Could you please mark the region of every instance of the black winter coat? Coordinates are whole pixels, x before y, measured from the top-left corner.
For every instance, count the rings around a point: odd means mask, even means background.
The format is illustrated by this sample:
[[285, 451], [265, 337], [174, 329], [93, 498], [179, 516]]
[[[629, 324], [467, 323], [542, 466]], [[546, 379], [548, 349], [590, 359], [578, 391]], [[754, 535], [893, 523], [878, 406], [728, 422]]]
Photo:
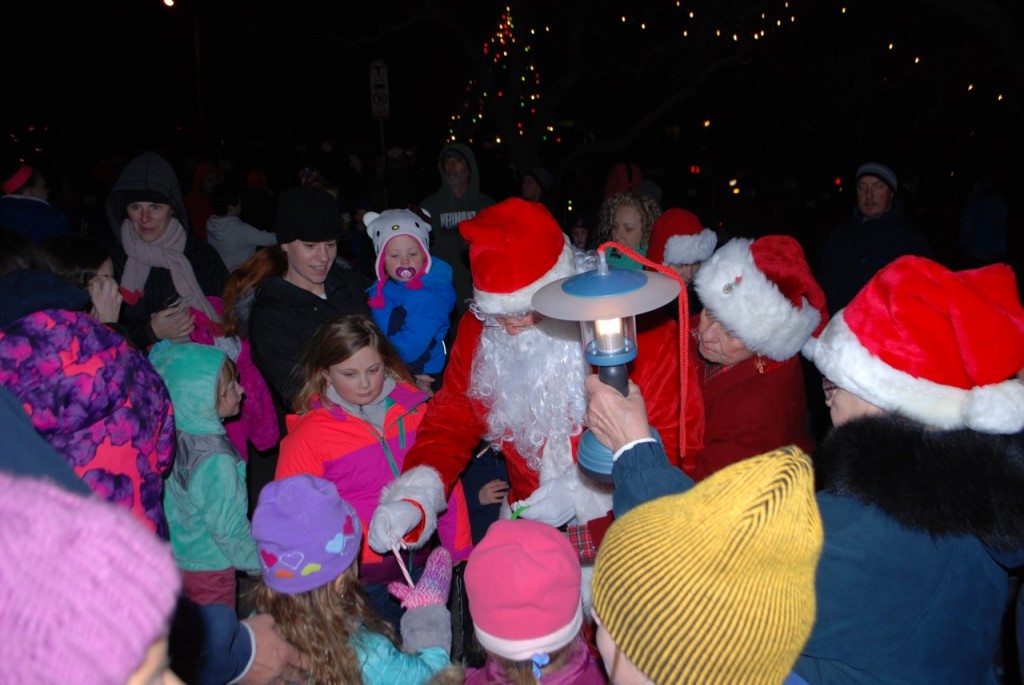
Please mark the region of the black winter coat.
[[283, 406], [290, 407], [298, 386], [293, 376], [306, 346], [321, 325], [341, 315], [356, 313], [371, 316], [365, 291], [370, 285], [370, 280], [362, 274], [335, 264], [328, 274], [325, 284], [326, 300], [281, 278], [273, 277], [263, 282], [256, 291], [249, 320], [249, 335], [254, 362]]

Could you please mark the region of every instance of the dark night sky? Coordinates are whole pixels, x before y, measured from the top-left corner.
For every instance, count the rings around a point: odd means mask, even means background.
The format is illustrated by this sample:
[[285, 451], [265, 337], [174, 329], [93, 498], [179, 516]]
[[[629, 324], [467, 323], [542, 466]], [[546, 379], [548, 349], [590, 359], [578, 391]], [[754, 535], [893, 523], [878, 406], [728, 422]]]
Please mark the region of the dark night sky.
[[[180, 0], [175, 8], [166, 8], [160, 0], [120, 0], [116, 3], [74, 4], [44, 0], [10, 7], [2, 28], [5, 54], [21, 55], [24, 63], [10, 84], [18, 95], [8, 127], [44, 123], [53, 131], [88, 142], [170, 137], [179, 126], [194, 131], [197, 115], [194, 0]], [[204, 114], [211, 132], [239, 137], [294, 136], [298, 133], [324, 135], [328, 130], [377, 135], [377, 124], [369, 118], [368, 63], [380, 53], [373, 46], [352, 49], [330, 35], [342, 21], [315, 3], [288, 3], [265, 0], [202, 0], [199, 28]], [[429, 108], [401, 96], [415, 94], [410, 84], [422, 83], [426, 77], [415, 46], [406, 42], [402, 50], [391, 51], [395, 60], [407, 60], [414, 72], [393, 64], [392, 99], [414, 113], [417, 107], [430, 110], [435, 123], [443, 116], [441, 98], [432, 98]], [[409, 121], [395, 119], [392, 125], [416, 135], [429, 135], [415, 116]]]
[[[389, 65], [393, 117], [384, 124], [385, 142], [436, 151], [446, 134], [447, 117], [456, 109], [470, 71], [454, 36], [437, 26], [410, 26], [382, 42], [361, 42], [374, 28], [353, 16], [345, 3], [268, 0], [182, 0], [171, 10], [159, 0], [127, 0], [79, 4], [42, 0], [11, 4], [0, 29], [7, 70], [4, 127], [5, 153], [36, 154], [58, 166], [87, 165], [111, 149], [130, 154], [143, 146], [199, 154], [193, 2], [201, 2], [200, 36], [204, 118], [210, 139], [235, 149], [252, 139], [279, 146], [312, 145], [328, 138], [379, 150], [379, 125], [369, 117], [368, 63], [382, 57]], [[1018, 42], [1020, 13], [1001, 15], [1012, 0], [980, 0], [969, 7], [946, 0], [856, 0], [844, 15], [834, 0], [790, 0], [799, 23], [766, 38], [768, 50], [719, 73], [639, 136], [629, 153], [650, 169], [668, 175], [697, 161], [721, 175], [802, 176], [822, 185], [850, 172], [864, 156], [877, 156], [904, 170], [940, 178], [955, 170], [967, 176], [977, 164], [1011, 170], [1023, 168], [1024, 133], [1024, 53], [1002, 43]], [[603, 83], [577, 95], [558, 115], [577, 122], [574, 136], [618, 137], [651, 103], [627, 81]], [[446, 0], [377, 0], [385, 25], [402, 26], [400, 7], [443, 4]], [[481, 18], [481, 45], [504, 3], [471, 5]], [[641, 54], [652, 51], [651, 32], [607, 48]], [[566, 2], [521, 4], [522, 23]], [[667, 0], [620, 3], [627, 13], [676, 4]], [[735, 3], [747, 11], [781, 7], [781, 1]], [[541, 150], [553, 167], [570, 146]], [[666, 145], [665, 130], [678, 125], [681, 139]], [[916, 53], [926, 56], [918, 73], [906, 66]], [[691, 0], [685, 4], [701, 9], [716, 4]], [[556, 44], [547, 50], [548, 59], [561, 57]], [[888, 53], [884, 42], [891, 34], [897, 47]], [[608, 164], [608, 157], [590, 160], [595, 168]], [[700, 125], [705, 118], [715, 122], [707, 132]], [[500, 150], [490, 162], [500, 169]], [[44, 124], [47, 133], [27, 129]]]

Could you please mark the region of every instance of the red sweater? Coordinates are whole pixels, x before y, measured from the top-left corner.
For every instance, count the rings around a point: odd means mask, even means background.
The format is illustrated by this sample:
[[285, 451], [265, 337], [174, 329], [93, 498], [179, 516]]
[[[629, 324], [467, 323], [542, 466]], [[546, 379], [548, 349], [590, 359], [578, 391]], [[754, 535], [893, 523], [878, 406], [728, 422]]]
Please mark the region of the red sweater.
[[[707, 380], [700, 374], [705, 413], [704, 446], [693, 461], [684, 462], [683, 470], [697, 482], [730, 464], [794, 443], [810, 455], [815, 447], [809, 433], [804, 381], [799, 355], [779, 363], [758, 355], [729, 367], [723, 367]], [[691, 354], [697, 359], [697, 339], [692, 339]]]

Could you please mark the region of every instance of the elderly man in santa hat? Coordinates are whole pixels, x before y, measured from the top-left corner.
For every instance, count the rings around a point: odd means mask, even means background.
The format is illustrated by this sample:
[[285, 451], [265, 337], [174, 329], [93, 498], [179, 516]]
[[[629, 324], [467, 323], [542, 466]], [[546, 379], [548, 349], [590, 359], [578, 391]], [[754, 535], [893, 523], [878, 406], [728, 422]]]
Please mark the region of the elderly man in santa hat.
[[[577, 272], [573, 250], [557, 223], [541, 204], [512, 198], [484, 210], [460, 225], [460, 232], [468, 243], [475, 295], [469, 314], [460, 322], [441, 390], [432, 398], [415, 443], [405, 459], [402, 475], [384, 491], [369, 528], [369, 545], [382, 552], [397, 545], [420, 546], [431, 536], [448, 494], [483, 441], [504, 452], [511, 486], [502, 513], [507, 517], [513, 513], [558, 527], [570, 525], [570, 533], [583, 561], [591, 560], [611, 518], [611, 487], [589, 479], [575, 467], [575, 454], [587, 407], [584, 380], [591, 370], [584, 357], [578, 323], [541, 317], [531, 306], [532, 295], [545, 285]], [[630, 366], [631, 375], [649, 400], [651, 424], [658, 430], [670, 459], [680, 464], [679, 444], [680, 398], [677, 326], [666, 316], [653, 312], [638, 319], [638, 357]]]

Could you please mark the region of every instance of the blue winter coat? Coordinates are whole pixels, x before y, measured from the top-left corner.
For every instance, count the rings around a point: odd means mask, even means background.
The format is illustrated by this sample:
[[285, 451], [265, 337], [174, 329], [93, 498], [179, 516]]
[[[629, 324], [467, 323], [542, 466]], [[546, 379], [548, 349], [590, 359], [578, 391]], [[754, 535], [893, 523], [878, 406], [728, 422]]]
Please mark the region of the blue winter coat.
[[[412, 289], [389, 278], [383, 286], [384, 307], [372, 310], [374, 320], [398, 351], [400, 356], [414, 374], [439, 374], [444, 370], [446, 354], [444, 340], [450, 325], [449, 316], [455, 306], [455, 291], [452, 280], [452, 267], [442, 260], [433, 256], [430, 271], [421, 277], [422, 289]], [[366, 291], [372, 295], [376, 293], [377, 281]]]
[[[1008, 568], [1024, 562], [1024, 437], [981, 434], [970, 430], [936, 431], [897, 418], [875, 417], [851, 422], [833, 431], [814, 454], [819, 507], [825, 532], [825, 544], [817, 571], [817, 615], [815, 628], [793, 670], [811, 683], [996, 684], [994, 659], [1007, 600]], [[694, 482], [669, 464], [656, 443], [642, 443], [626, 451], [613, 465], [616, 516], [645, 501], [692, 487]]]
[[432, 676], [451, 663], [447, 651], [441, 647], [431, 647], [422, 649], [413, 654], [407, 654], [398, 649], [387, 637], [362, 627], [351, 637], [349, 643], [359, 658], [364, 685], [390, 685], [396, 683], [402, 683], [406, 685], [420, 685], [430, 680]]
[[16, 195], [6, 195], [0, 198], [0, 223], [40, 244], [55, 236], [62, 235], [76, 235], [71, 226], [68, 217], [47, 202], [40, 199]]

